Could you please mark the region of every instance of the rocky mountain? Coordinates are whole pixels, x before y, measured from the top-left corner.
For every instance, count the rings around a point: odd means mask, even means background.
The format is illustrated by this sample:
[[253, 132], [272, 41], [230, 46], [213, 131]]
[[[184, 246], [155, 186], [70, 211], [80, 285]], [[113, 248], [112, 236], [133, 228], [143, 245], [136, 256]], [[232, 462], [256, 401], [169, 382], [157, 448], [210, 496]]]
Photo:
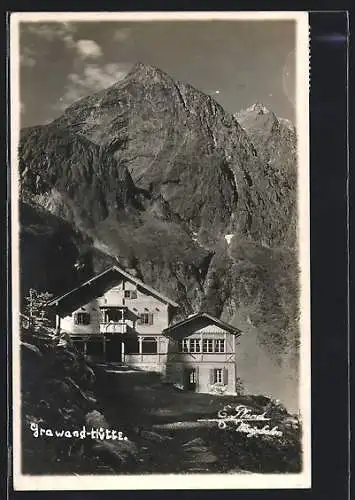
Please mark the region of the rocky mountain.
[[276, 174], [282, 172], [286, 175], [290, 185], [295, 185], [297, 180], [295, 166], [297, 159], [297, 138], [295, 126], [288, 120], [278, 117], [261, 103], [257, 103], [252, 106], [233, 115], [247, 133], [257, 151], [259, 156], [267, 166], [270, 169]]
[[[52, 224], [46, 216], [70, 226], [70, 242], [76, 234], [75, 245], [77, 255], [86, 254], [85, 269], [97, 270], [97, 259], [102, 265], [106, 259], [117, 259], [128, 268], [134, 268], [146, 282], [166, 293], [182, 305], [181, 315], [203, 309], [236, 323], [244, 330], [254, 333], [264, 352], [275, 358], [275, 363], [284, 369], [285, 359], [296, 373], [298, 332], [296, 232], [297, 210], [296, 134], [294, 128], [258, 104], [235, 116], [230, 115], [215, 100], [189, 85], [174, 80], [159, 69], [138, 63], [125, 78], [109, 88], [75, 102], [60, 117], [49, 124], [23, 130], [19, 149], [20, 157], [22, 212], [22, 256], [24, 268], [28, 266], [29, 255], [46, 245], [46, 237], [29, 236], [29, 220], [37, 219], [36, 233]], [[73, 265], [56, 250], [53, 258], [69, 266], [64, 274], [71, 277]], [[23, 286], [36, 286], [34, 273]], [[51, 258], [45, 258], [44, 265], [52, 273]], [[69, 239], [54, 228], [54, 232], [63, 242]]]
[[138, 63], [125, 78], [110, 88], [74, 103], [53, 125], [84, 137], [110, 151], [118, 161], [126, 166], [136, 186], [149, 193], [152, 200], [159, 204], [167, 202], [171, 211], [198, 233], [212, 233], [217, 236], [236, 231], [270, 245], [284, 244], [291, 213], [294, 207], [288, 206], [288, 212], [284, 215], [280, 210], [278, 200], [273, 198], [271, 191], [279, 189], [279, 184], [290, 191], [294, 187], [285, 185], [285, 174], [281, 171], [275, 180], [267, 169], [267, 165], [260, 161], [248, 136], [235, 119], [230, 115], [211, 97], [206, 95], [189, 85], [176, 81], [158, 69]]

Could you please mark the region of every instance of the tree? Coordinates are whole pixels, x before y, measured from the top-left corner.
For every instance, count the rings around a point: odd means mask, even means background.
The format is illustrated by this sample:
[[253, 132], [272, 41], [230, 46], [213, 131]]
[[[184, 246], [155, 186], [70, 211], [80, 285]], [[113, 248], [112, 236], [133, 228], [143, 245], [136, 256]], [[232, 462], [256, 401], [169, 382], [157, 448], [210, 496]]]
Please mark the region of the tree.
[[40, 327], [48, 327], [52, 324], [50, 320], [46, 314], [46, 309], [45, 307], [47, 303], [53, 296], [53, 294], [46, 292], [39, 292], [34, 289], [29, 289], [29, 295], [25, 299], [25, 312], [29, 319], [29, 325], [39, 328]]

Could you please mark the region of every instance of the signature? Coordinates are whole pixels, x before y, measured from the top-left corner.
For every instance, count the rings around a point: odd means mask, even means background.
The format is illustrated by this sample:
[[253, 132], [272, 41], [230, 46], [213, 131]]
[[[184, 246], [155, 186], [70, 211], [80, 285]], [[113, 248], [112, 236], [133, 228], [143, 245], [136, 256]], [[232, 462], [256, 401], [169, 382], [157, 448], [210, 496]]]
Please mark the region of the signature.
[[282, 433], [277, 426], [270, 427], [269, 423], [259, 428], [257, 425], [252, 425], [248, 422], [253, 422], [257, 423], [264, 422], [270, 422], [271, 419], [266, 416], [266, 412], [260, 414], [254, 413], [251, 409], [244, 405], [240, 405], [234, 406], [228, 405], [218, 412], [217, 417], [219, 418], [209, 419], [200, 419], [199, 422], [216, 422], [219, 429], [229, 429], [234, 426], [235, 431], [246, 434], [247, 437], [251, 437], [259, 435], [281, 437]]

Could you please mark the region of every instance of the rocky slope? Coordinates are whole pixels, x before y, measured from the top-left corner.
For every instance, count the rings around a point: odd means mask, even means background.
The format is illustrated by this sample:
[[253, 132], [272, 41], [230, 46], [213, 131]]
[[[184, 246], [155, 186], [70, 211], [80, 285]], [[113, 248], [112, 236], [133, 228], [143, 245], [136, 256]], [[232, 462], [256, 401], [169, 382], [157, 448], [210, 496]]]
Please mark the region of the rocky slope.
[[[123, 80], [109, 88], [76, 102], [51, 124], [23, 130], [20, 147], [21, 193], [24, 204], [22, 253], [23, 267], [27, 267], [31, 249], [45, 246], [45, 238], [30, 237], [26, 215], [29, 210], [48, 214], [69, 224], [77, 242], [77, 252], [92, 245], [128, 267], [135, 268], [146, 282], [166, 293], [182, 305], [182, 315], [203, 309], [254, 332], [267, 356], [274, 356], [279, 365], [292, 363], [291, 380], [296, 378], [298, 329], [296, 243], [296, 138], [294, 129], [271, 112], [257, 105], [239, 115], [231, 116], [213, 99], [187, 84], [175, 81], [157, 68], [138, 63]], [[97, 266], [89, 256], [90, 265], [96, 272]], [[65, 235], [54, 230], [60, 239], [67, 240]], [[57, 288], [66, 288], [64, 280]]]
[[28, 201], [21, 202], [20, 209], [21, 224], [20, 229], [21, 277], [22, 299], [26, 296], [29, 289], [33, 288], [40, 291], [49, 291], [56, 295], [69, 288], [76, 286], [94, 273], [102, 270], [115, 263], [116, 259], [93, 247], [91, 239], [74, 228], [71, 224], [36, 205]]
[[[84, 438], [74, 435], [86, 429], [110, 429], [96, 395], [96, 376], [92, 369], [69, 342], [58, 343], [58, 339], [53, 339], [47, 332], [30, 329], [22, 331], [21, 356], [21, 411], [22, 473], [40, 475], [47, 474], [86, 474], [124, 471], [137, 465], [138, 457], [137, 447], [132, 440], [107, 440]], [[132, 431], [130, 437], [136, 438]]]

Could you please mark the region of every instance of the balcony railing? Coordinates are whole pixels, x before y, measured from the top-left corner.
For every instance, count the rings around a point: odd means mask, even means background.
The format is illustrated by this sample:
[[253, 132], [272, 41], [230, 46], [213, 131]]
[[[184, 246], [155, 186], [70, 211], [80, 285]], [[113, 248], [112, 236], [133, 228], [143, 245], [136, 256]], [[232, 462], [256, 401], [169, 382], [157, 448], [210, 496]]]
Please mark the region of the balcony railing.
[[123, 334], [127, 332], [127, 324], [123, 321], [119, 321], [121, 322], [114, 322], [100, 323], [100, 333], [106, 334]]

